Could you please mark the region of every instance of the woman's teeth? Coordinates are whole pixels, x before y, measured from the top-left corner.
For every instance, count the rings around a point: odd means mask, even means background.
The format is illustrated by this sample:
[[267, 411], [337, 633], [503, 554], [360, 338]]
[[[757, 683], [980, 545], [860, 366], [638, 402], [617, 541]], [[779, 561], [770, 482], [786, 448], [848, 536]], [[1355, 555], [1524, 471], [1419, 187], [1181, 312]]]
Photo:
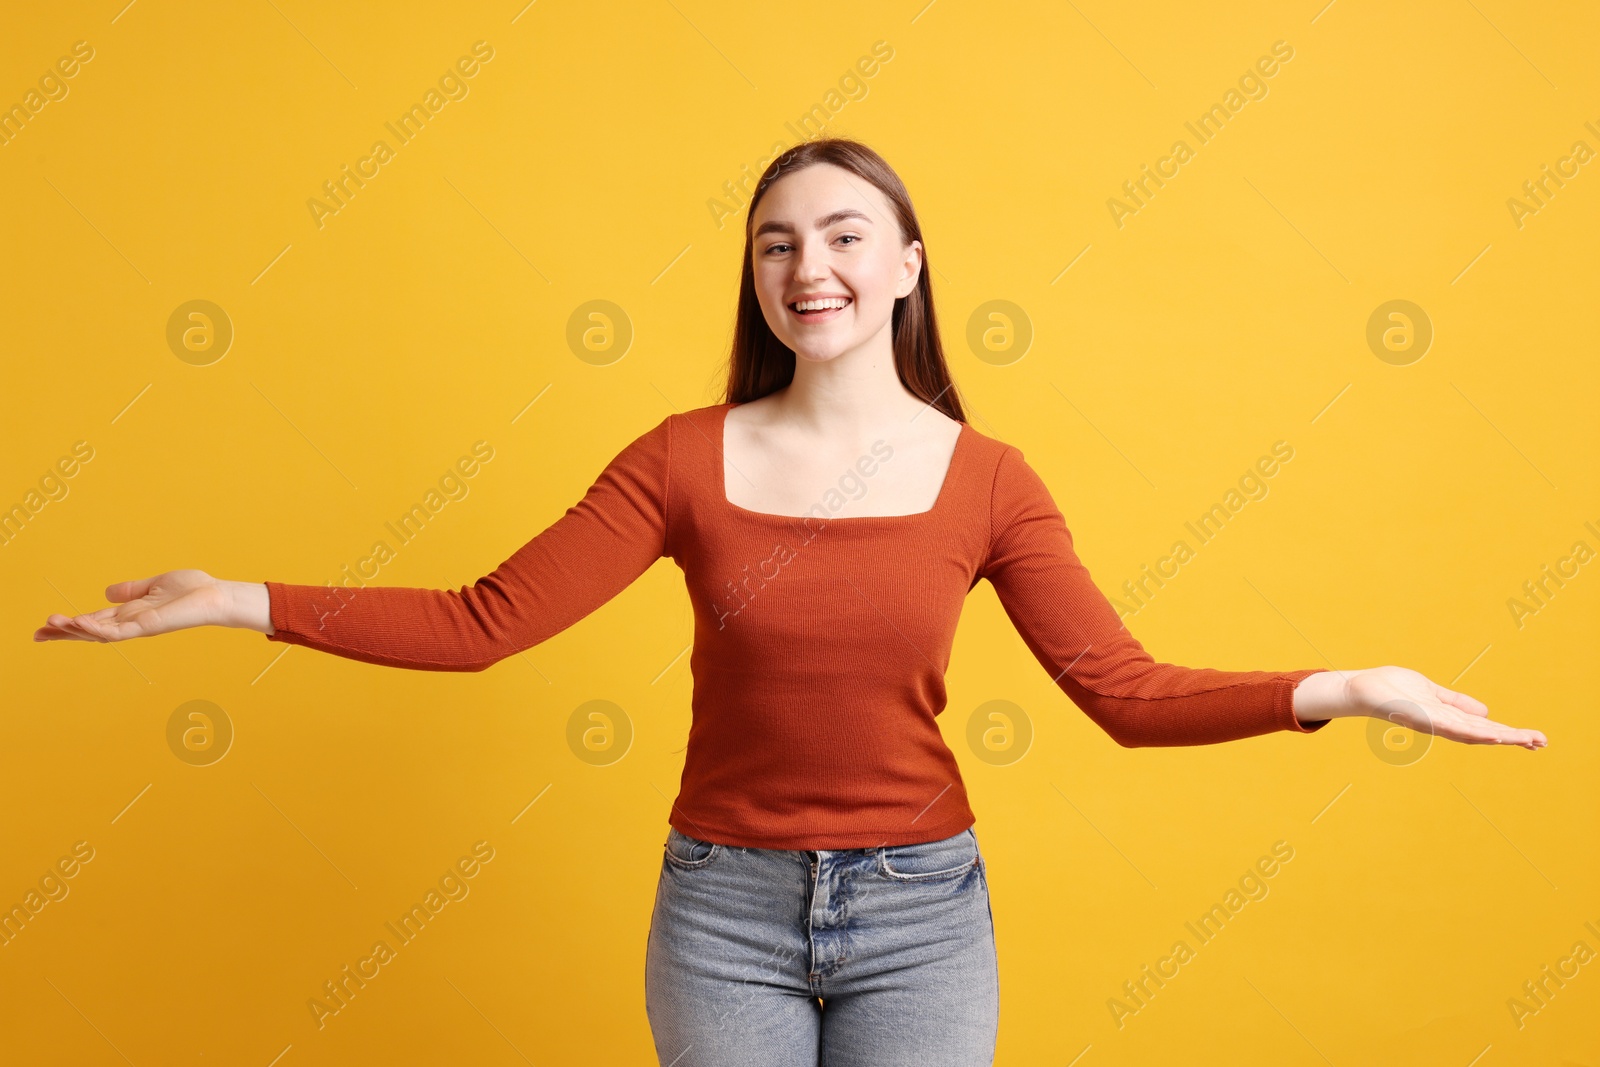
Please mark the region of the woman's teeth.
[[818, 300], [799, 301], [791, 305], [795, 310], [801, 313], [841, 309], [850, 303], [849, 298], [827, 298]]

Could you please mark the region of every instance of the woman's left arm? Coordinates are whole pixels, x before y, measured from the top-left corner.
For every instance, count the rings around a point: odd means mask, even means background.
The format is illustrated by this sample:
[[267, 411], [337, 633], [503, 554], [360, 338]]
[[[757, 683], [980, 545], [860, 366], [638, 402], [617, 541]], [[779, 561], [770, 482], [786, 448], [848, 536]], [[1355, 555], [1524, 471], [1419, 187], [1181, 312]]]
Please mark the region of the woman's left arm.
[[1511, 744], [1535, 750], [1548, 744], [1545, 735], [1538, 730], [1513, 728], [1488, 718], [1488, 706], [1471, 696], [1440, 686], [1417, 671], [1397, 666], [1384, 666], [1362, 670], [1318, 672], [1302, 680], [1294, 691], [1293, 712], [1301, 723], [1351, 716], [1368, 716], [1382, 718], [1408, 728], [1470, 744]]
[[1016, 447], [1008, 445], [997, 465], [991, 496], [990, 542], [977, 574], [990, 582], [1025, 643], [1060, 688], [1114, 740], [1125, 747], [1199, 745], [1228, 741], [1281, 730], [1313, 734], [1334, 718], [1366, 715], [1466, 743], [1514, 744], [1533, 749], [1545, 746], [1545, 735], [1535, 730], [1517, 729], [1489, 720], [1483, 703], [1437, 685], [1416, 671], [1392, 665], [1350, 672], [1316, 667], [1277, 671], [1226, 671], [1156, 662], [1129, 631], [1076, 554], [1071, 533], [1044, 484]]

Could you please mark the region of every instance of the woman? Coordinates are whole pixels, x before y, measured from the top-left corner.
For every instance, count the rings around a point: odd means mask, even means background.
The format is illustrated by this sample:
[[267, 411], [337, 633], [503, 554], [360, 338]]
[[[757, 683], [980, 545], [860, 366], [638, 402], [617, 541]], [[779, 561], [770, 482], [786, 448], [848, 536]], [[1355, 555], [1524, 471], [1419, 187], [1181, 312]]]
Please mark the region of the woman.
[[771, 163], [752, 198], [726, 402], [668, 416], [613, 458], [582, 500], [484, 579], [461, 591], [221, 581], [191, 569], [110, 586], [111, 607], [75, 617], [53, 615], [35, 637], [112, 641], [208, 624], [254, 628], [269, 637], [362, 661], [414, 669], [479, 671], [572, 625], [621, 591], [664, 554], [683, 568], [695, 614], [693, 718], [680, 792], [673, 805], [646, 954], [646, 1002], [660, 1061], [678, 1067], [991, 1063], [997, 1026], [998, 979], [985, 870], [957, 765], [935, 722], [946, 701], [943, 678], [962, 601], [979, 579], [988, 578], [1027, 646], [1071, 699], [1123, 746], [1208, 744], [1281, 730], [1312, 733], [1337, 716], [1377, 715], [1457, 741], [1543, 747], [1544, 735], [1488, 720], [1485, 705], [1404, 668], [1226, 672], [1156, 663], [1128, 632], [1075, 555], [1065, 521], [1020, 451], [967, 425], [940, 347], [920, 227], [901, 181], [875, 152], [856, 142], [827, 138], [795, 146]]

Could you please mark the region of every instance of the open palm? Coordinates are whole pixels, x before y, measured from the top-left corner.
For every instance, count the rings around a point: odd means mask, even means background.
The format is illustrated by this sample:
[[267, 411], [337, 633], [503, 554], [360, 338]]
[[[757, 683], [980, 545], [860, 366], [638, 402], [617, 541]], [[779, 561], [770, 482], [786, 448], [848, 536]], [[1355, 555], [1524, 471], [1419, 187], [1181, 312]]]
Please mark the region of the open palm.
[[34, 640], [80, 640], [106, 642], [156, 635], [219, 622], [226, 604], [226, 595], [218, 581], [207, 573], [196, 569], [183, 569], [166, 572], [149, 578], [120, 582], [106, 588], [106, 599], [117, 603], [87, 614], [72, 616], [51, 613], [45, 626], [35, 631]]
[[1532, 750], [1544, 747], [1547, 742], [1544, 734], [1536, 730], [1513, 728], [1489, 719], [1486, 705], [1472, 697], [1439, 686], [1417, 671], [1395, 666], [1385, 666], [1357, 672], [1347, 679], [1348, 695], [1352, 701], [1372, 715], [1420, 732], [1433, 734], [1468, 744], [1515, 744]]

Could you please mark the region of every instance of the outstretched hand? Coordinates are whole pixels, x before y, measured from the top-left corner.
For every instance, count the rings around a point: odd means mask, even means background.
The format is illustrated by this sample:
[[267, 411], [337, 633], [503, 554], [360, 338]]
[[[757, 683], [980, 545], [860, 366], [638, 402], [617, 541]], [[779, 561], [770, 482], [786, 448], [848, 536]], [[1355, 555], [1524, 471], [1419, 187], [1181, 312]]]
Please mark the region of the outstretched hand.
[[74, 616], [50, 614], [45, 626], [35, 631], [33, 640], [78, 640], [108, 642], [157, 635], [192, 627], [222, 623], [228, 606], [228, 595], [221, 582], [202, 570], [184, 569], [166, 572], [149, 578], [120, 582], [106, 588], [106, 599], [117, 603], [90, 613]]
[[1355, 672], [1346, 679], [1347, 697], [1366, 714], [1415, 730], [1470, 744], [1512, 744], [1535, 750], [1547, 745], [1546, 735], [1536, 730], [1514, 728], [1489, 719], [1487, 706], [1473, 697], [1442, 687], [1416, 671], [1396, 666], [1384, 666]]

